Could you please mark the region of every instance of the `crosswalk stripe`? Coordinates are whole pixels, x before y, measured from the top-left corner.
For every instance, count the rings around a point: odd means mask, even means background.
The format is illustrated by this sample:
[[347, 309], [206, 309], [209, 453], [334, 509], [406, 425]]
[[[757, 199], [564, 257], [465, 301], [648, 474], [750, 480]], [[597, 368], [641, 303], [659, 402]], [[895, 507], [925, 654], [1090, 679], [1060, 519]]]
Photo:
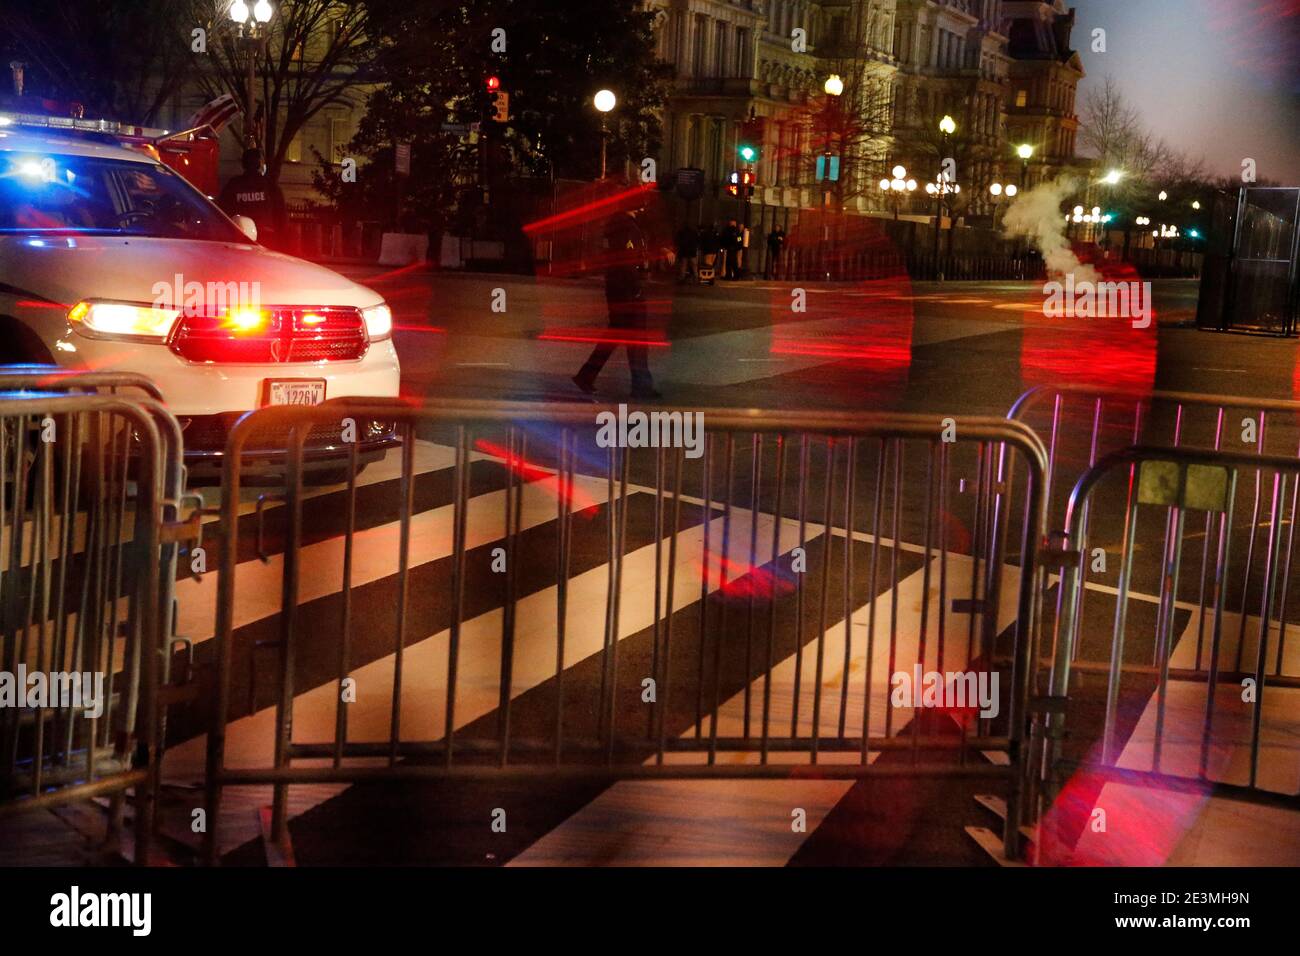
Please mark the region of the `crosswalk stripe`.
[[[854, 784], [844, 780], [743, 780], [699, 781], [620, 781], [515, 858], [510, 865], [784, 865]], [[872, 734], [884, 733], [888, 705], [891, 601], [889, 589], [876, 597], [870, 709]], [[845, 736], [861, 736], [868, 625], [873, 604], [865, 603], [852, 614], [853, 647], [849, 658], [850, 688], [845, 715]], [[901, 612], [895, 648], [897, 666], [908, 667], [919, 655], [919, 605], [923, 597], [924, 571], [916, 571], [899, 582], [896, 589]], [[819, 723], [822, 736], [839, 734], [839, 708], [835, 703], [843, 681], [845, 628], [842, 620], [825, 631], [823, 689], [826, 701]], [[784, 733], [794, 718], [795, 658], [792, 654], [772, 670], [772, 726]], [[744, 692], [733, 695], [719, 712], [719, 736], [744, 736]], [[969, 557], [949, 554], [950, 594], [968, 589], [973, 563]], [[806, 678], [800, 682], [799, 736], [811, 736], [814, 689]], [[964, 634], [945, 649], [944, 669], [961, 669], [967, 665]], [[1014, 621], [1017, 610], [1014, 591], [1001, 595], [998, 630]], [[816, 640], [802, 648], [802, 675], [815, 675]], [[771, 763], [808, 763], [809, 752], [771, 752]], [[819, 763], [858, 763], [858, 753], [822, 752]], [[757, 764], [758, 753], [727, 753], [720, 763]], [[926, 646], [926, 667], [939, 667], [939, 646], [931, 633]], [[935, 623], [940, 612], [938, 584], [931, 582], [929, 620]], [[892, 727], [896, 735], [914, 715], [910, 708], [901, 708]], [[669, 757], [678, 762], [702, 762], [703, 755], [680, 753]], [[803, 830], [793, 827], [791, 813], [803, 810]], [[763, 693], [764, 677], [750, 685], [756, 700]], [[954, 614], [952, 624], [965, 623], [967, 616]], [[953, 626], [958, 635], [966, 628]]]

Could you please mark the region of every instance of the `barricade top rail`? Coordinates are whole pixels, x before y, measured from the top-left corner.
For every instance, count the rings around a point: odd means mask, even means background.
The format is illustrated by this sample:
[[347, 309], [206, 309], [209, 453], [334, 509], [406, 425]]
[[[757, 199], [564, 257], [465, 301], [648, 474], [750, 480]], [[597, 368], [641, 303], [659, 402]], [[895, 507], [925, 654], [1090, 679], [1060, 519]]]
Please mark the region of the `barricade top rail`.
[[1097, 483], [1116, 466], [1158, 460], [1215, 467], [1239, 467], [1257, 470], [1264, 469], [1300, 474], [1300, 459], [1293, 457], [1220, 450], [1144, 445], [1135, 445], [1110, 453], [1103, 457], [1081, 475], [1071, 490], [1067, 508], [1063, 533], [1068, 536], [1078, 530], [1073, 521], [1079, 504], [1085, 500]]
[[38, 389], [47, 391], [69, 389], [128, 388], [138, 389], [156, 401], [163, 402], [162, 392], [151, 379], [136, 373], [112, 371], [78, 371], [39, 365], [0, 365], [0, 391]]
[[1241, 408], [1269, 411], [1294, 411], [1300, 413], [1300, 401], [1295, 400], [1221, 394], [1158, 390], [1142, 391], [1106, 390], [1083, 384], [1063, 384], [1059, 385], [1036, 385], [1027, 390], [1012, 404], [1006, 415], [1008, 420], [1018, 420], [1018, 416], [1043, 396], [1068, 394], [1086, 396], [1091, 398], [1130, 401], [1164, 402], [1174, 404]]
[[[231, 431], [227, 452], [238, 454], [250, 434], [264, 425], [319, 424], [333, 421], [341, 411], [357, 415], [394, 418], [407, 422], [435, 418], [453, 424], [513, 424], [540, 423], [592, 426], [597, 415], [605, 412], [617, 414], [619, 408], [650, 414], [702, 414], [710, 430], [754, 432], [801, 432], [837, 437], [898, 438], [932, 438], [938, 442], [945, 415], [902, 413], [777, 411], [761, 409], [712, 408], [568, 403], [543, 404], [520, 402], [455, 401], [416, 404], [398, 399], [340, 398], [314, 406], [272, 406], [244, 414]], [[1021, 422], [991, 416], [954, 418], [961, 441], [1003, 442], [1014, 445], [1046, 469], [1047, 451], [1037, 433]]]

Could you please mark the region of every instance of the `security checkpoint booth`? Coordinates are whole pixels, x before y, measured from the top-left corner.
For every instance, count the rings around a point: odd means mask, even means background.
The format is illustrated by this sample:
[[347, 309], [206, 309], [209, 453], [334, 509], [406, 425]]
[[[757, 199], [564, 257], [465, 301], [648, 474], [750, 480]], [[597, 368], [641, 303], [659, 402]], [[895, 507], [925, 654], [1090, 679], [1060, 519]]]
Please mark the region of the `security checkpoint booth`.
[[1245, 186], [1236, 195], [1222, 194], [1215, 201], [1207, 234], [1207, 247], [1197, 313], [1197, 327], [1204, 330], [1252, 332], [1288, 336], [1295, 333], [1300, 289], [1300, 187]]

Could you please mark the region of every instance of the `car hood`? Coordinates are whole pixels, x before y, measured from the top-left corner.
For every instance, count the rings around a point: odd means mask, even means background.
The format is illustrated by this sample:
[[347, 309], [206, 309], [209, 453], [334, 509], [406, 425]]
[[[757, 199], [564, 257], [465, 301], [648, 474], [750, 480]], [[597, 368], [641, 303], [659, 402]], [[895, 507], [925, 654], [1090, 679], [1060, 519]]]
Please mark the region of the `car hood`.
[[187, 284], [249, 283], [248, 290], [263, 305], [337, 306], [370, 307], [383, 300], [377, 293], [324, 267], [250, 244], [142, 237], [54, 236], [0, 236], [0, 286], [25, 296], [36, 297], [70, 306], [83, 298], [146, 303], [157, 302], [163, 293], [182, 298], [169, 300], [183, 303]]

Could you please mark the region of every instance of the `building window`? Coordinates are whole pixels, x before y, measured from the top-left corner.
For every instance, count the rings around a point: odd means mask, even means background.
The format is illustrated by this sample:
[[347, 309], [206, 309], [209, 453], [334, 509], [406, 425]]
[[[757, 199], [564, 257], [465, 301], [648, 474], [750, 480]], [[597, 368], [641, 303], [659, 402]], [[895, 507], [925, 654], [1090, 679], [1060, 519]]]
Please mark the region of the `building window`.
[[300, 130], [293, 138], [287, 148], [285, 156], [286, 161], [292, 163], [300, 163], [302, 160], [302, 134]]
[[747, 60], [749, 41], [749, 34], [747, 29], [737, 28], [736, 35], [735, 77], [748, 77], [750, 73]]
[[1027, 106], [1027, 90], [1023, 89], [1019, 89], [1016, 93], [1015, 104], [1016, 108], [1023, 108]]

